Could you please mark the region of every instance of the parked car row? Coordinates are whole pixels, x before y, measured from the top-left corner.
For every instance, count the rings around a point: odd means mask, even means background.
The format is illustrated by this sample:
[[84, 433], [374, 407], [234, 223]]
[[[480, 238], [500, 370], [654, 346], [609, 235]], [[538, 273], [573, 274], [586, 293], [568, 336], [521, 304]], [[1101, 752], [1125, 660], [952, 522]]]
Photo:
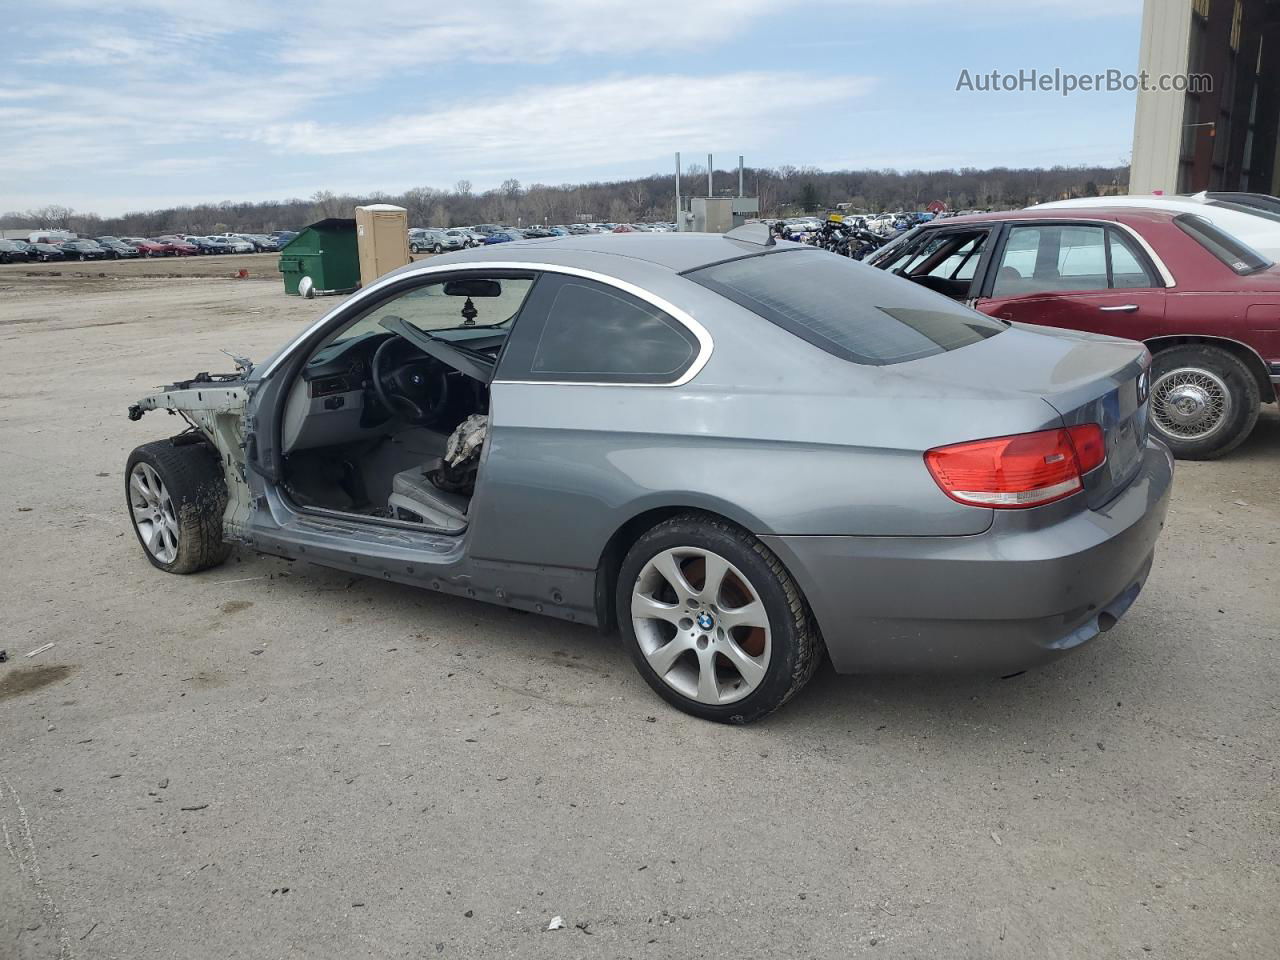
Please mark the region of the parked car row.
[[675, 223], [617, 223], [593, 222], [587, 223], [517, 227], [489, 223], [457, 228], [412, 228], [408, 231], [410, 251], [414, 253], [441, 253], [489, 244], [493, 244], [525, 239], [538, 239], [562, 236], [620, 232], [674, 232]]
[[276, 231], [270, 234], [222, 234], [211, 236], [172, 234], [148, 238], [139, 236], [121, 237], [106, 235], [93, 238], [77, 237], [64, 231], [35, 231], [26, 239], [0, 239], [0, 263], [31, 262], [46, 262], [62, 260], [82, 261], [144, 257], [267, 252], [275, 252], [298, 235], [293, 231]]

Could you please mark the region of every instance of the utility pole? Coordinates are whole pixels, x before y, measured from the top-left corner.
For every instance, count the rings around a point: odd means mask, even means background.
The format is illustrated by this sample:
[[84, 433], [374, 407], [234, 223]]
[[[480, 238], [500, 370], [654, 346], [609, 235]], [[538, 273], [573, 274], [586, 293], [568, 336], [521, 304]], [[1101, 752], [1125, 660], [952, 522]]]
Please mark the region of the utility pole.
[[676, 209], [675, 220], [677, 232], [681, 231], [683, 222], [682, 213], [681, 188], [681, 163], [680, 152], [675, 152], [675, 203]]

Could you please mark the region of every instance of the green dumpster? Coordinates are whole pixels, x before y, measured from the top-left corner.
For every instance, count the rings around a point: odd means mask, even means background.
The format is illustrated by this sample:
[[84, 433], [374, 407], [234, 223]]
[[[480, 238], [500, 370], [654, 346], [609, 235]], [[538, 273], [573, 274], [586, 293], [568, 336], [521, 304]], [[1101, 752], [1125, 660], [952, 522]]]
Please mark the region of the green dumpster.
[[303, 278], [310, 278], [312, 294], [346, 293], [359, 288], [359, 260], [355, 219], [329, 218], [307, 226], [281, 250], [278, 268], [283, 277], [286, 294], [296, 295], [300, 293], [299, 286]]

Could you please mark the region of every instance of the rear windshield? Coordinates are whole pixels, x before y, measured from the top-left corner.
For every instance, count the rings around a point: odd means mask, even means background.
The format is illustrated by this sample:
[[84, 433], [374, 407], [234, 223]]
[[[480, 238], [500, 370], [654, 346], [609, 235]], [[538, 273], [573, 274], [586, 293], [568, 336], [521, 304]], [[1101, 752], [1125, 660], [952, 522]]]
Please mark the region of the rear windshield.
[[1006, 325], [951, 302], [912, 283], [833, 253], [803, 250], [782, 252], [725, 262], [686, 273], [686, 277], [718, 293], [832, 355], [860, 364], [885, 365], [922, 358], [976, 343], [1006, 329]]
[[1272, 261], [1237, 238], [1199, 215], [1183, 214], [1174, 218], [1175, 224], [1214, 256], [1238, 274], [1245, 275], [1265, 269], [1273, 265]]

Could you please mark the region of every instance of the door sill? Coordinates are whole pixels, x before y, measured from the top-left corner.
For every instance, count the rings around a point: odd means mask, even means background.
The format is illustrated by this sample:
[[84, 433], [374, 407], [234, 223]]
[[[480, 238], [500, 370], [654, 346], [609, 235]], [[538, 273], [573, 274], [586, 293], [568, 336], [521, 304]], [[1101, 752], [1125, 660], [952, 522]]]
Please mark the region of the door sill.
[[292, 512], [301, 517], [318, 517], [357, 523], [362, 525], [380, 528], [390, 528], [437, 536], [456, 538], [464, 536], [469, 528], [469, 524], [461, 530], [443, 530], [426, 524], [336, 510], [321, 507], [298, 505], [281, 489], [282, 499]]

